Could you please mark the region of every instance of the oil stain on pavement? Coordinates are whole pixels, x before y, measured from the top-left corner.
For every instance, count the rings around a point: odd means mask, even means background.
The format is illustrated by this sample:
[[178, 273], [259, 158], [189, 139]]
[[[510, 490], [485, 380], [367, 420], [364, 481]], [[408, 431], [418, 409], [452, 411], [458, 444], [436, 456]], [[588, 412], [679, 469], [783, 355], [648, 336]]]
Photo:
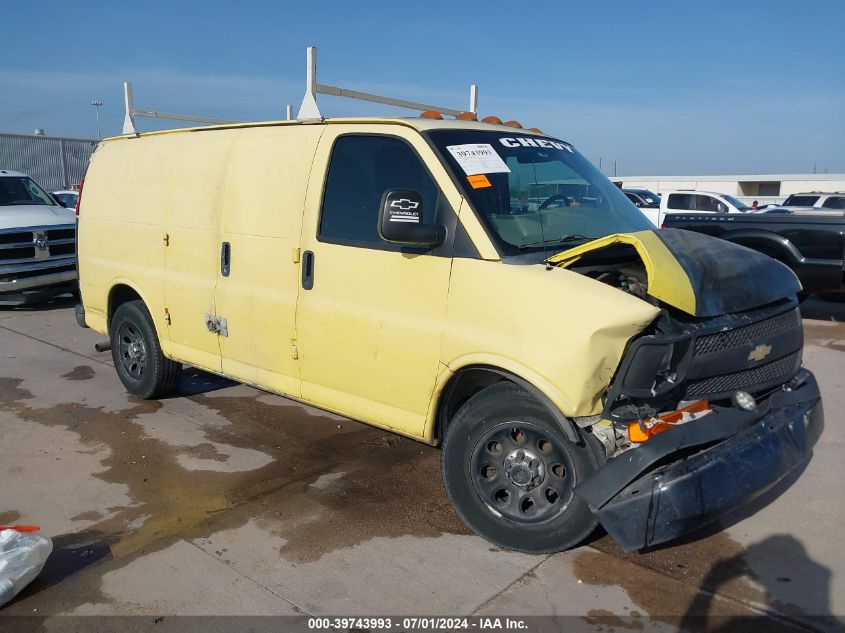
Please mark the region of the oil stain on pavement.
[[75, 367], [70, 371], [62, 375], [61, 377], [67, 380], [88, 380], [94, 378], [95, 372], [91, 366], [85, 365], [81, 365]]
[[[21, 598], [35, 594], [99, 560], [108, 559], [109, 571], [180, 540], [205, 536], [218, 529], [242, 525], [251, 520], [261, 520], [286, 539], [279, 555], [296, 562], [313, 561], [336, 549], [349, 547], [375, 537], [424, 536], [468, 532], [447, 500], [439, 479], [439, 451], [362, 424], [312, 413], [298, 405], [270, 404], [261, 400], [267, 395], [256, 391], [252, 396], [190, 395], [187, 400], [219, 414], [229, 424], [200, 426], [209, 442], [179, 447], [147, 434], [139, 418], [158, 414], [158, 424], [171, 423], [162, 412], [168, 401], [145, 401], [129, 398], [131, 406], [118, 412], [74, 402], [39, 408], [18, 378], [0, 378], [0, 411], [11, 413], [23, 421], [64, 428], [77, 434], [83, 446], [107, 446], [111, 451], [102, 462], [103, 470], [91, 476], [126, 486], [132, 503], [124, 507], [85, 508], [76, 518], [96, 521], [83, 532], [56, 536], [56, 554], [45, 572]], [[273, 458], [257, 469], [231, 472], [184, 468], [178, 461], [179, 455], [190, 455], [214, 462], [226, 458], [214, 447], [220, 444], [264, 452]], [[101, 569], [90, 568], [65, 596], [72, 603], [109, 601], [98, 592]], [[185, 424], [185, 419], [173, 416], [172, 424]]]

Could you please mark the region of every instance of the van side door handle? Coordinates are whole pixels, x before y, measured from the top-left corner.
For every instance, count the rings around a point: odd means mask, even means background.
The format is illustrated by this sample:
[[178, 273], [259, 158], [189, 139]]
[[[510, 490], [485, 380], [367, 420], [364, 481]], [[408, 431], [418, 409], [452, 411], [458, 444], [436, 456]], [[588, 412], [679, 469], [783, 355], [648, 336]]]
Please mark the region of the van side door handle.
[[229, 242], [223, 242], [221, 249], [221, 275], [224, 277], [228, 277], [230, 273], [231, 253], [231, 247]]
[[310, 250], [304, 252], [302, 258], [302, 285], [303, 289], [308, 290], [312, 289], [314, 284], [314, 253]]

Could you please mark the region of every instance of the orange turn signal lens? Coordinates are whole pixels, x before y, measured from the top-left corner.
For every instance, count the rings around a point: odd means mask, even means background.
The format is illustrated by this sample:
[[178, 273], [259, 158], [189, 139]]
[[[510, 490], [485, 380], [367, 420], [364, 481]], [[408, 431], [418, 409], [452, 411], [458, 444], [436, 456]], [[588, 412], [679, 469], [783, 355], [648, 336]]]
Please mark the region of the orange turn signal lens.
[[501, 119], [495, 116], [488, 116], [484, 118], [483, 117], [482, 122], [501, 125], [503, 123]]
[[523, 126], [519, 122], [514, 120], [510, 120], [505, 122], [504, 125], [519, 128], [521, 129]]
[[442, 120], [443, 118], [440, 112], [433, 110], [428, 110], [420, 113], [420, 118], [433, 119], [438, 120]]
[[655, 418], [651, 426], [647, 426], [639, 421], [635, 421], [628, 423], [627, 428], [629, 440], [633, 443], [641, 443], [646, 441], [652, 437], [669, 429], [682, 420], [685, 414], [703, 413], [709, 409], [709, 404], [708, 400], [704, 399], [692, 403], [678, 410], [663, 414]]
[[477, 115], [472, 112], [462, 112], [454, 117], [457, 119], [464, 120], [477, 121]]

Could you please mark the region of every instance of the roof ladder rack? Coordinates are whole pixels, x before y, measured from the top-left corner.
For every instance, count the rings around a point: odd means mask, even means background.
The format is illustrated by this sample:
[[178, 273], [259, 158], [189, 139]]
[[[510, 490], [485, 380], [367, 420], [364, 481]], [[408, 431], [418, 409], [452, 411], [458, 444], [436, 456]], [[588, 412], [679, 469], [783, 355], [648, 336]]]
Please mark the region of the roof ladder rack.
[[[436, 111], [440, 113], [456, 116], [467, 111], [399, 99], [323, 84], [317, 82], [317, 52], [316, 47], [306, 47], [306, 91], [298, 112], [297, 119], [323, 119], [317, 104], [317, 94], [322, 94], [359, 100], [421, 111]], [[477, 85], [473, 84], [470, 88], [470, 106], [468, 112], [477, 115], [478, 94]]]

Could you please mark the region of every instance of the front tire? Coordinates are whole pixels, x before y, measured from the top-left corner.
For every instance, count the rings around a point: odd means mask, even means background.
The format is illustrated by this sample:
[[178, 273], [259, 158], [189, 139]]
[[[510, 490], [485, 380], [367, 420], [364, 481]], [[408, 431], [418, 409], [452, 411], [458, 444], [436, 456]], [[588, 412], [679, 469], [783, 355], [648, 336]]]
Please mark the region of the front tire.
[[581, 433], [582, 439], [577, 444], [569, 440], [547, 409], [524, 390], [509, 382], [501, 382], [484, 389], [468, 400], [451, 421], [444, 439], [441, 464], [442, 476], [449, 497], [464, 522], [480, 536], [504, 548], [531, 553], [551, 553], [571, 548], [586, 538], [599, 523], [585, 502], [573, 492], [573, 488], [598, 469], [603, 452], [592, 434]]
[[141, 399], [155, 399], [172, 392], [180, 379], [182, 368], [181, 364], [166, 358], [163, 354], [151, 315], [142, 301], [136, 300], [123, 303], [116, 309], [109, 326], [113, 360], [118, 376], [128, 392]]

